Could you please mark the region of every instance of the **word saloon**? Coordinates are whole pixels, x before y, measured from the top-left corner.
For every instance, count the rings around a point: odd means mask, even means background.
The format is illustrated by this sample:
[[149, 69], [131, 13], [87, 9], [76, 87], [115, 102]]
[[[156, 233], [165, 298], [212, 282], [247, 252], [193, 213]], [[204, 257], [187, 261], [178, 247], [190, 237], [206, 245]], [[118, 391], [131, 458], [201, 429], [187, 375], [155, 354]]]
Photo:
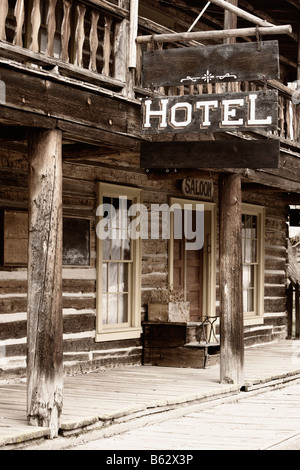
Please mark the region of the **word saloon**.
[[142, 103], [142, 132], [147, 134], [174, 133], [182, 132], [189, 133], [204, 131], [217, 132], [223, 132], [227, 130], [252, 131], [261, 129], [276, 130], [278, 123], [278, 92], [274, 90], [247, 92], [235, 93], [227, 93], [208, 95], [192, 95], [146, 99]]

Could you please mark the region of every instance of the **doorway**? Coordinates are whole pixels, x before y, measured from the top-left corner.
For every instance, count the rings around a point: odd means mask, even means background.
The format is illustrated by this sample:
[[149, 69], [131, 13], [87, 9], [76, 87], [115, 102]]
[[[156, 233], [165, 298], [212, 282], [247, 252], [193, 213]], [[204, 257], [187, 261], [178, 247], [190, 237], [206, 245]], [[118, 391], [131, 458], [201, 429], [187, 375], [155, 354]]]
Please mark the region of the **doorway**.
[[183, 199], [171, 198], [170, 205], [179, 204], [182, 208], [187, 204], [192, 205], [193, 217], [193, 229], [195, 229], [194, 221], [195, 217], [196, 205], [203, 204], [204, 208], [203, 247], [191, 250], [191, 245], [187, 245], [188, 242], [182, 229], [182, 237], [178, 238], [174, 236], [174, 219], [171, 219], [171, 234], [169, 246], [169, 281], [170, 287], [177, 291], [183, 291], [185, 300], [190, 302], [190, 322], [197, 322], [202, 321], [204, 317], [209, 316], [211, 317], [216, 315], [215, 309], [216, 303], [216, 283], [215, 278], [216, 266], [216, 242], [215, 238], [216, 226], [215, 204], [206, 202]]

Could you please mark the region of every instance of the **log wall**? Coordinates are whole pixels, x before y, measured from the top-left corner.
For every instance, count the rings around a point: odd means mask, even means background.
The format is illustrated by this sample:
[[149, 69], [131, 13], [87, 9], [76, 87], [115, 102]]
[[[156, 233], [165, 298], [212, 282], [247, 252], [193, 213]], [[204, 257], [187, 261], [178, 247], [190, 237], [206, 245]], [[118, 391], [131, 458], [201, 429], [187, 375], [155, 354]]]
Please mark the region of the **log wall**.
[[[64, 364], [66, 373], [71, 374], [89, 370], [140, 364], [142, 360], [142, 339], [137, 339], [95, 343], [96, 299], [96, 239], [95, 234], [96, 190], [98, 180], [143, 188], [142, 202], [149, 207], [153, 203], [167, 203], [170, 196], [183, 197], [180, 179], [173, 176], [157, 178], [148, 175], [139, 168], [139, 159], [127, 156], [94, 158], [94, 165], [79, 163], [74, 154], [71, 160], [64, 159], [63, 170], [63, 215], [89, 218], [91, 222], [91, 263], [89, 267], [63, 267]], [[265, 325], [245, 327], [245, 337], [246, 345], [266, 341], [285, 336], [286, 299], [285, 294], [286, 270], [286, 250], [285, 205], [279, 194], [269, 189], [252, 191], [243, 189], [243, 202], [266, 206], [265, 264]], [[26, 363], [27, 272], [25, 267], [0, 267], [0, 380], [25, 375]], [[27, 180], [28, 162], [25, 151], [2, 150], [0, 152], [0, 208], [27, 209], [28, 179]], [[164, 240], [149, 240], [142, 241], [142, 295], [141, 310], [142, 320], [147, 318], [147, 304], [151, 291], [168, 283], [168, 242]], [[214, 179], [215, 187], [213, 202], [218, 202], [218, 175], [209, 173], [209, 177]], [[218, 265], [217, 267], [217, 313], [219, 308]], [[203, 177], [208, 177], [207, 173], [203, 172]]]

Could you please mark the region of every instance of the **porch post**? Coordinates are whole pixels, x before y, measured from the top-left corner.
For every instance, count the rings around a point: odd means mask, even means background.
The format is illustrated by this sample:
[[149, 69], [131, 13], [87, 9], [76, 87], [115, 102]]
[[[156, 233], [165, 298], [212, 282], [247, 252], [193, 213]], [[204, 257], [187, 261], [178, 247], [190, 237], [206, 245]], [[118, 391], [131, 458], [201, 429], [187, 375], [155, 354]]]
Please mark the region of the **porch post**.
[[29, 140], [29, 233], [28, 256], [28, 309], [27, 332], [27, 414], [29, 423], [36, 426], [50, 427], [51, 433], [51, 438], [57, 436], [62, 408], [63, 384], [62, 337], [63, 333], [62, 324], [62, 132], [57, 130], [45, 130], [35, 129]]
[[243, 327], [242, 288], [242, 260], [241, 237], [241, 179], [240, 175], [232, 174], [222, 174], [220, 177], [219, 222], [220, 240], [219, 252], [220, 262], [220, 310], [221, 314], [220, 321], [220, 379], [221, 383], [230, 383], [239, 385], [243, 385], [244, 375], [244, 350]]

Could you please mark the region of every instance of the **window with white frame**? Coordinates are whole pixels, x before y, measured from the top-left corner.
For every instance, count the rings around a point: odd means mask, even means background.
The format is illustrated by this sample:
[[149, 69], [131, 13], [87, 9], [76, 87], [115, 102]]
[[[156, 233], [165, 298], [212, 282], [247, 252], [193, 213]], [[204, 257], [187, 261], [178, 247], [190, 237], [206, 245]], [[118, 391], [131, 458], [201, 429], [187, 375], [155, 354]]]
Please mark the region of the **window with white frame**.
[[242, 204], [242, 252], [243, 274], [243, 310], [246, 323], [257, 323], [258, 319], [262, 321], [264, 309], [264, 208], [260, 206], [256, 206], [248, 204]]
[[139, 338], [141, 331], [140, 308], [140, 238], [131, 236], [130, 227], [132, 221], [131, 208], [140, 205], [141, 190], [107, 183], [98, 183], [97, 236], [97, 308], [96, 341], [105, 341], [117, 339]]

